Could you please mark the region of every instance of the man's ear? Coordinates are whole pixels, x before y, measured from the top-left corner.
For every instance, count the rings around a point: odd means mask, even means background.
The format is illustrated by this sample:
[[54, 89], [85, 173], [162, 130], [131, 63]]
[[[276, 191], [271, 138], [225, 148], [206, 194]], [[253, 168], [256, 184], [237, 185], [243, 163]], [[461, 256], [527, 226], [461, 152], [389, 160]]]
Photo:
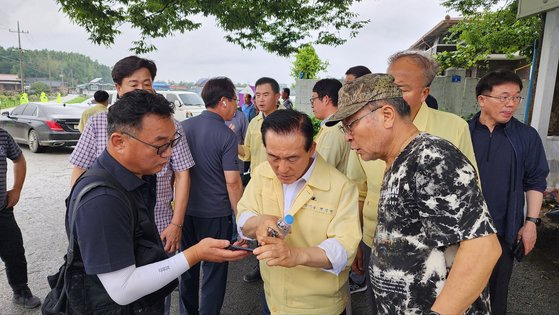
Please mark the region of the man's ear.
[[330, 96], [328, 95], [324, 95], [323, 100], [321, 100], [325, 103], [333, 106], [334, 105]]
[[311, 154], [311, 156], [314, 155], [316, 148], [316, 143], [317, 142], [313, 141], [309, 150], [309, 151]]
[[421, 93], [421, 98], [423, 104], [430, 93], [430, 87], [424, 87]]
[[477, 101], [481, 109], [482, 108], [483, 108], [485, 104], [484, 105], [485, 100], [483, 96], [484, 95], [478, 95], [477, 97]]
[[127, 136], [122, 133], [118, 132], [114, 132], [110, 135], [109, 139], [109, 143], [115, 152], [119, 154], [123, 154], [128, 144], [128, 136]]
[[378, 111], [381, 111], [383, 120], [383, 126], [386, 128], [392, 128], [393, 125], [397, 114], [395, 108], [391, 106], [387, 105], [385, 105]]
[[121, 86], [117, 83], [114, 83], [114, 85], [118, 95], [120, 95]]

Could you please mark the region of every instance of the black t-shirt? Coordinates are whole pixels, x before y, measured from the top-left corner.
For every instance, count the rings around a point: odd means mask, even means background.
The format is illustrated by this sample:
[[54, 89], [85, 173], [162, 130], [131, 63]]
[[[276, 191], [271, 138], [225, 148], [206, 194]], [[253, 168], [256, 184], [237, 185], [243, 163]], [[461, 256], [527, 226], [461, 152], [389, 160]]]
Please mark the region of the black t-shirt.
[[[379, 314], [417, 314], [428, 313], [437, 296], [443, 288], [460, 242], [491, 234], [496, 232], [478, 184], [475, 170], [464, 155], [449, 142], [422, 132], [401, 152], [384, 176], [379, 202], [378, 223], [370, 264], [370, 275]], [[471, 314], [480, 314], [489, 313], [490, 307], [487, 289], [478, 298], [466, 313]]]
[[181, 122], [186, 135], [191, 153], [196, 165], [190, 169], [191, 184], [188, 204], [186, 212], [188, 216], [207, 218], [213, 218], [229, 216], [232, 210], [227, 189], [224, 171], [239, 171], [238, 160], [238, 147], [236, 135], [224, 122], [223, 118], [217, 114], [209, 111], [204, 111], [199, 115]]
[[[78, 205], [75, 224], [75, 233], [85, 270], [90, 275], [112, 272], [136, 264], [133, 230], [133, 215], [123, 195], [116, 190], [104, 187], [98, 187], [86, 194]], [[92, 169], [103, 169], [109, 172], [130, 194], [134, 200], [137, 211], [137, 224], [141, 233], [141, 237], [155, 244], [160, 244], [159, 235], [155, 226], [153, 210], [156, 198], [155, 194], [156, 180], [155, 175], [145, 176], [141, 179], [122, 166], [105, 150], [92, 165]], [[78, 181], [71, 197], [70, 203], [72, 204], [82, 188], [97, 179], [93, 177]], [[71, 219], [71, 211], [67, 219]]]

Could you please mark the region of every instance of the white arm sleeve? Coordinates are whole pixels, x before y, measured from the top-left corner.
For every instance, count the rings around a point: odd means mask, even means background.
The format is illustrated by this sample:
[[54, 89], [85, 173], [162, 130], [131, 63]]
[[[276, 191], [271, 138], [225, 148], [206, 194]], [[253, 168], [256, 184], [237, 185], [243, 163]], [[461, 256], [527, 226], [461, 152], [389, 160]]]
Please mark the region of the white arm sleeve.
[[97, 275], [108, 294], [118, 305], [127, 305], [163, 287], [170, 282], [178, 277], [183, 273], [190, 268], [185, 256], [181, 252], [170, 258], [140, 267], [133, 265], [111, 272]]
[[237, 221], [237, 230], [238, 234], [242, 239], [249, 240], [254, 240], [254, 239], [247, 237], [243, 234], [242, 229], [247, 221], [251, 218], [257, 216], [257, 215], [251, 212], [242, 212]]
[[338, 276], [340, 272], [344, 269], [347, 264], [347, 259], [348, 257], [347, 252], [338, 240], [334, 238], [330, 238], [323, 241], [318, 247], [324, 250], [329, 260], [332, 265], [332, 269], [321, 269], [331, 273]]

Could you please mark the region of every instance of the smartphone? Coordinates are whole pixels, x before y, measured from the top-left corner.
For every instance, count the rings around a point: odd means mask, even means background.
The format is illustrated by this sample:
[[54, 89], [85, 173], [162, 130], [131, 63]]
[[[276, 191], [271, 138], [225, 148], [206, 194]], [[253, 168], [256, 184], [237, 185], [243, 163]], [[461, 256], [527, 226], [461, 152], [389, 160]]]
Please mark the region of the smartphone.
[[238, 250], [242, 250], [250, 252], [254, 251], [253, 250], [253, 248], [247, 247], [238, 246], [234, 245], [230, 245], [225, 249], [229, 250], [233, 250], [234, 251]]

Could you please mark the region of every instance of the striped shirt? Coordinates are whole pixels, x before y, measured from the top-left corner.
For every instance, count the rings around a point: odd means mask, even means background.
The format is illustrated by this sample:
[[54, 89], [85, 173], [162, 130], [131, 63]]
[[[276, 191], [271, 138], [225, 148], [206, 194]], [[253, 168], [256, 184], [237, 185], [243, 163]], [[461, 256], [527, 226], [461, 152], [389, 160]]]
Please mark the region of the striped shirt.
[[6, 181], [7, 165], [7, 158], [13, 161], [19, 158], [22, 153], [21, 150], [12, 137], [8, 132], [0, 128], [0, 201], [1, 209], [5, 208], [7, 201], [7, 185]]

